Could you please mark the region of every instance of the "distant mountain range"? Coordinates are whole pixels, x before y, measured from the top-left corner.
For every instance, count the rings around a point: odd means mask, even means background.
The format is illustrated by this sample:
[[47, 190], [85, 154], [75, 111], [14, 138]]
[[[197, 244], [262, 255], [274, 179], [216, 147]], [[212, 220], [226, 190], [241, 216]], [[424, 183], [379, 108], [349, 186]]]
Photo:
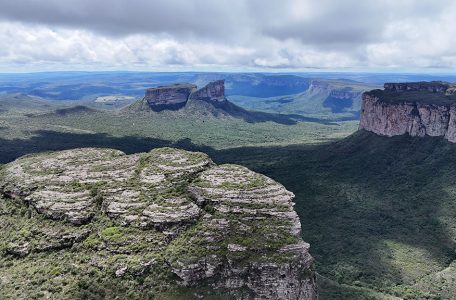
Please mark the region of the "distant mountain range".
[[384, 82], [391, 81], [399, 82], [404, 81], [437, 80], [456, 81], [456, 76], [403, 74], [329, 73], [209, 73], [187, 72], [166, 73], [136, 72], [53, 72], [49, 73], [11, 74], [0, 74], [0, 94], [15, 94], [36, 97], [47, 100], [70, 100], [79, 102], [75, 105], [84, 105], [96, 108], [109, 109], [119, 109], [127, 106], [142, 98], [145, 89], [184, 82], [202, 87], [212, 81], [225, 80], [225, 96], [233, 103], [245, 109], [276, 113], [291, 114], [296, 114], [307, 117], [335, 120], [355, 119], [359, 118], [359, 112], [362, 92], [380, 87]]

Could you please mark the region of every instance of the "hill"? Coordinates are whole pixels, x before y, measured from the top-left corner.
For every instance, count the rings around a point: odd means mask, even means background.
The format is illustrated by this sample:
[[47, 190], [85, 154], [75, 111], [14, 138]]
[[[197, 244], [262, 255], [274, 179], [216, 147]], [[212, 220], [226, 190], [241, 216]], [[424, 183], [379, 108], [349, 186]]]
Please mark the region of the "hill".
[[155, 149], [148, 153], [126, 155], [118, 150], [86, 148], [23, 157], [3, 167], [0, 174], [0, 227], [3, 233], [0, 239], [0, 268], [2, 297], [6, 299], [30, 299], [46, 297], [60, 299], [98, 299], [102, 298], [155, 299], [200, 299], [204, 297], [222, 297], [226, 299], [317, 299], [313, 261], [308, 251], [310, 246], [301, 239], [299, 219], [292, 205], [293, 194], [271, 179], [236, 165], [215, 165], [206, 154], [167, 148]]

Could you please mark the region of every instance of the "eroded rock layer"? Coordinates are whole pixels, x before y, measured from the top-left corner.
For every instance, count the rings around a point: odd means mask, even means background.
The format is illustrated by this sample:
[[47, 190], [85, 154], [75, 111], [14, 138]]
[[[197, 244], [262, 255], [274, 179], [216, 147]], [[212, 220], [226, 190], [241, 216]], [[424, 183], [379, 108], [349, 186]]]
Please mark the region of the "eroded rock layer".
[[224, 80], [219, 80], [211, 82], [204, 87], [194, 92], [190, 95], [190, 99], [195, 99], [202, 100], [210, 102], [220, 103], [226, 101], [225, 93]]
[[181, 108], [185, 106], [188, 100], [189, 95], [197, 89], [196, 85], [188, 84], [177, 84], [175, 85], [165, 86], [154, 88], [147, 89], [145, 95], [145, 99], [149, 105], [152, 110], [159, 111], [166, 109], [177, 109]]
[[[272, 179], [237, 165], [215, 165], [206, 154], [167, 148], [155, 149], [148, 153], [128, 155], [116, 150], [88, 148], [26, 156], [5, 166], [0, 172], [0, 190], [5, 199], [1, 198], [0, 209], [12, 212], [25, 209], [27, 217], [17, 217], [16, 221], [0, 221], [3, 231], [25, 232], [19, 235], [11, 234], [11, 240], [6, 243], [4, 253], [21, 261], [39, 253], [60, 250], [84, 253], [90, 259], [85, 268], [93, 266], [115, 279], [127, 276], [142, 289], [151, 288], [140, 284], [158, 285], [161, 292], [177, 288], [222, 291], [238, 299], [317, 299], [313, 260], [308, 251], [309, 245], [300, 238], [300, 222], [292, 203], [294, 195]], [[66, 298], [70, 295], [53, 295], [54, 298]]]
[[225, 91], [224, 80], [218, 80], [209, 83], [205, 86], [197, 90], [197, 86], [192, 84], [177, 84], [147, 89], [144, 98], [131, 106], [133, 109], [138, 110], [150, 109], [157, 112], [164, 110], [177, 110], [186, 106], [189, 100], [195, 100], [204, 101], [216, 105], [224, 104], [228, 101], [225, 96]]
[[361, 114], [361, 118], [359, 128], [381, 135], [392, 136], [406, 134], [413, 136], [441, 136], [451, 142], [456, 142], [456, 98], [454, 94], [454, 85], [446, 83], [430, 82], [431, 83], [420, 82], [418, 83], [403, 83], [397, 84], [389, 83], [385, 84], [385, 90], [376, 90], [364, 93]]

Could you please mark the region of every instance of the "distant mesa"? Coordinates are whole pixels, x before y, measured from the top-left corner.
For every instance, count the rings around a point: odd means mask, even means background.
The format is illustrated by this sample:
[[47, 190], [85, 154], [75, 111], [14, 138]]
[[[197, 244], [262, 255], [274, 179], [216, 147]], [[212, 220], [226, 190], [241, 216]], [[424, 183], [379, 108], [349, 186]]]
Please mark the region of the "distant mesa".
[[225, 92], [224, 80], [219, 80], [211, 82], [204, 87], [198, 90], [197, 90], [190, 95], [190, 99], [194, 99], [203, 100], [211, 102], [222, 103], [226, 101]]
[[445, 82], [436, 81], [432, 82], [390, 83], [385, 83], [384, 90], [373, 90], [363, 94], [363, 100], [361, 112], [361, 118], [359, 128], [376, 133], [380, 135], [389, 136], [408, 134], [412, 136], [441, 136], [451, 142], [456, 142], [456, 84]]
[[206, 85], [206, 86], [198, 90], [196, 85], [187, 83], [183, 84], [177, 84], [166, 86], [162, 86], [155, 88], [146, 89], [145, 98], [150, 108], [154, 111], [171, 110], [177, 110], [184, 107], [190, 99], [199, 100], [215, 103], [222, 103], [226, 101], [225, 93], [224, 80], [217, 80]]
[[163, 110], [168, 109], [174, 110], [179, 109], [185, 106], [191, 93], [197, 89], [197, 86], [192, 84], [176, 84], [174, 85], [166, 86], [162, 86], [155, 88], [151, 88], [147, 89], [145, 95], [145, 99], [152, 110], [159, 111]]

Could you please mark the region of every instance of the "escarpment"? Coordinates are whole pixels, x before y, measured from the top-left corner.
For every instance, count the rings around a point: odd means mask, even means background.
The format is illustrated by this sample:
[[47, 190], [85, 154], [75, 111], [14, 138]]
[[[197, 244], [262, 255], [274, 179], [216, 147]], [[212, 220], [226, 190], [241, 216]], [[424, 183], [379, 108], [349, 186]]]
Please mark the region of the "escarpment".
[[196, 85], [190, 84], [177, 84], [166, 86], [159, 86], [161, 87], [147, 89], [143, 101], [146, 101], [148, 107], [154, 111], [171, 110], [177, 110], [185, 106], [189, 100], [199, 100], [208, 102], [217, 105], [226, 102], [224, 80], [219, 80], [211, 82], [202, 88], [198, 89]]
[[334, 86], [329, 82], [317, 80], [312, 80], [309, 89], [312, 93], [318, 91], [325, 93], [330, 97], [337, 99], [343, 100], [356, 98], [361, 97], [362, 91], [354, 89], [350, 87], [340, 87]]
[[127, 287], [140, 298], [160, 296], [164, 299], [178, 289], [181, 299], [191, 299], [213, 293], [228, 295], [237, 299], [317, 299], [313, 260], [309, 253], [309, 245], [301, 239], [299, 218], [293, 208], [293, 194], [272, 179], [237, 165], [215, 165], [206, 154], [167, 148], [155, 149], [148, 153], [126, 155], [118, 150], [87, 148], [26, 156], [4, 166], [0, 171], [0, 206], [3, 255], [15, 261], [14, 264], [47, 265], [57, 263], [60, 271], [57, 277], [50, 271], [47, 279], [41, 282], [31, 268], [21, 268], [21, 275], [13, 274], [15, 269], [8, 271], [2, 282], [8, 282], [11, 276], [31, 276], [26, 280], [21, 280], [11, 297], [29, 298], [33, 291], [27, 281], [44, 283], [63, 276], [69, 286], [49, 294], [55, 299], [79, 297], [85, 292], [83, 280], [89, 276], [92, 285], [102, 282]]
[[420, 137], [426, 136], [440, 136], [451, 142], [456, 142], [456, 102], [455, 85], [450, 83], [438, 82], [419, 82], [415, 83], [386, 83], [383, 90], [374, 90], [363, 94], [363, 100], [361, 112], [361, 118], [359, 128], [376, 133], [380, 135], [391, 136], [407, 134]]

